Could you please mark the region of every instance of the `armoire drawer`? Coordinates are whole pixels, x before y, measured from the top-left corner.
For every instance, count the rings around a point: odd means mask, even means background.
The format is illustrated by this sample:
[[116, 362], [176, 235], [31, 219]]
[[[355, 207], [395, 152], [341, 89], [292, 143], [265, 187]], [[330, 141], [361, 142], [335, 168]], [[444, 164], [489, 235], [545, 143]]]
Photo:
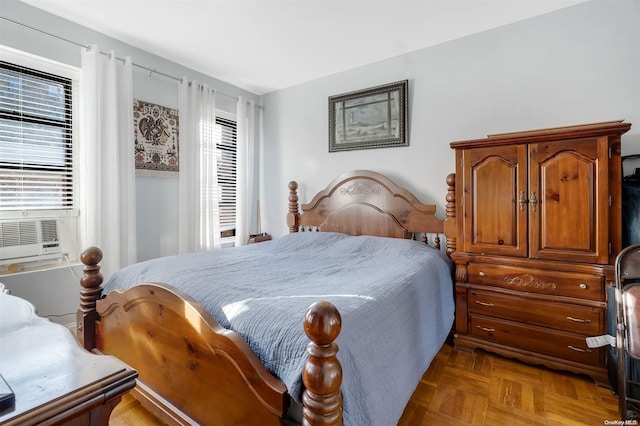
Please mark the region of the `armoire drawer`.
[[476, 263], [471, 263], [468, 267], [468, 282], [474, 284], [486, 284], [514, 290], [536, 293], [571, 297], [599, 301], [605, 301], [605, 291], [602, 277], [597, 275], [516, 267], [500, 265]]
[[470, 313], [516, 321], [581, 334], [587, 336], [596, 336], [605, 333], [605, 313], [604, 308], [599, 308], [560, 302], [555, 302], [474, 289], [470, 289], [468, 295], [468, 304]]
[[604, 367], [604, 353], [602, 348], [588, 348], [584, 336], [546, 328], [487, 317], [474, 315], [470, 315], [469, 333], [473, 336], [497, 343], [519, 348], [584, 364]]

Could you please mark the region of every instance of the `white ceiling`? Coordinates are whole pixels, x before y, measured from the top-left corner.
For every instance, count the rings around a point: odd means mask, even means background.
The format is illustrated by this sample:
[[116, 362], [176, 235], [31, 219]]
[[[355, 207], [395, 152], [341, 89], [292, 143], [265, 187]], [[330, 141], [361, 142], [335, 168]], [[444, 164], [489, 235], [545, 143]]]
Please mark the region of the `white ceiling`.
[[[257, 94], [266, 93], [406, 53], [580, 3], [586, 0], [282, 0], [21, 0], [26, 3], [90, 28], [139, 48]], [[88, 45], [92, 40], [74, 40]]]

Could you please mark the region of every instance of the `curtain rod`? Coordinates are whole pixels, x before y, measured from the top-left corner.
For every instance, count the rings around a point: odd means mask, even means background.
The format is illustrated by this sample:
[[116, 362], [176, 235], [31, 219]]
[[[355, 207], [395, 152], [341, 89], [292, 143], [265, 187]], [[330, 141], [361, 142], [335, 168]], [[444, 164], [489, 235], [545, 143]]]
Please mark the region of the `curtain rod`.
[[[71, 40], [65, 38], [34, 27], [2, 16], [0, 16], [0, 19], [7, 21], [32, 30], [49, 36], [86, 49], [90, 49], [90, 46]], [[141, 65], [132, 62], [132, 66], [142, 69], [148, 72], [150, 77], [153, 74], [157, 74], [167, 78], [174, 80], [181, 83], [182, 79]], [[233, 99], [237, 101], [237, 97], [223, 93], [223, 92], [216, 91], [216, 93]], [[110, 56], [110, 54], [105, 52], [100, 51], [100, 53], [106, 56]], [[124, 59], [116, 57], [116, 60], [124, 62]], [[265, 107], [255, 104], [259, 109], [263, 109]]]

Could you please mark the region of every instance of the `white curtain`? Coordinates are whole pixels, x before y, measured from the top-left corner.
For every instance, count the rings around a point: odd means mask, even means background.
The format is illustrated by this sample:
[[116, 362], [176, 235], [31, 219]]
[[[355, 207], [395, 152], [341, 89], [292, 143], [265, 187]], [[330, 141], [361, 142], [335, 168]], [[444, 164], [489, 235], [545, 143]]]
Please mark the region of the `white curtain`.
[[259, 108], [259, 112], [258, 116], [259, 122], [259, 133], [257, 145], [258, 147], [258, 197], [257, 202], [258, 204], [257, 231], [263, 233], [262, 226], [266, 222], [265, 217], [266, 217], [265, 213], [267, 206], [264, 186], [266, 181], [265, 168], [265, 158], [264, 135], [264, 112], [263, 108]]
[[219, 190], [217, 178], [217, 169], [218, 155], [215, 136], [217, 131], [215, 109], [215, 91], [195, 81], [189, 82], [184, 78], [179, 84], [179, 120], [180, 124], [179, 139], [179, 253], [185, 253], [215, 249], [221, 247], [219, 211]]
[[255, 127], [255, 103], [251, 100], [246, 100], [240, 95], [237, 104], [237, 150], [236, 177], [237, 181], [236, 192], [236, 229], [235, 246], [245, 245], [249, 238], [250, 228], [252, 217], [251, 211], [253, 205], [254, 169]]
[[135, 175], [133, 113], [132, 64], [130, 57], [120, 61], [112, 51], [109, 55], [101, 54], [98, 46], [93, 45], [88, 49], [81, 49], [82, 76], [81, 89], [81, 140], [79, 158], [81, 167], [79, 182], [81, 197], [81, 220], [83, 231], [81, 235], [83, 247], [95, 245], [103, 250], [102, 270], [105, 277], [125, 266], [136, 262], [136, 249]]

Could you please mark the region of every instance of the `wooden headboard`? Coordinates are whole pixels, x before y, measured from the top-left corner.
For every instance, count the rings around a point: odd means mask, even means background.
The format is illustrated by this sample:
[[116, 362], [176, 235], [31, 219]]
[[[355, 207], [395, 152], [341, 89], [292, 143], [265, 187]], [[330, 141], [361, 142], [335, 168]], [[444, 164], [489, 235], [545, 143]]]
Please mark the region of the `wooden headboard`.
[[456, 229], [447, 222], [455, 222], [454, 187], [454, 179], [452, 174], [447, 179], [448, 187], [446, 219], [439, 219], [435, 216], [436, 204], [423, 204], [409, 191], [399, 187], [386, 177], [376, 172], [365, 170], [355, 170], [342, 175], [329, 184], [325, 190], [319, 192], [310, 203], [299, 205], [297, 191], [298, 185], [295, 181], [289, 182], [289, 210], [287, 221], [290, 232], [309, 231], [339, 232], [351, 235], [370, 235], [388, 237], [417, 239], [418, 235], [427, 244], [429, 235], [433, 235], [433, 245], [440, 249], [440, 236], [446, 234], [447, 242], [447, 253], [452, 253], [455, 249], [455, 235], [447, 231]]

